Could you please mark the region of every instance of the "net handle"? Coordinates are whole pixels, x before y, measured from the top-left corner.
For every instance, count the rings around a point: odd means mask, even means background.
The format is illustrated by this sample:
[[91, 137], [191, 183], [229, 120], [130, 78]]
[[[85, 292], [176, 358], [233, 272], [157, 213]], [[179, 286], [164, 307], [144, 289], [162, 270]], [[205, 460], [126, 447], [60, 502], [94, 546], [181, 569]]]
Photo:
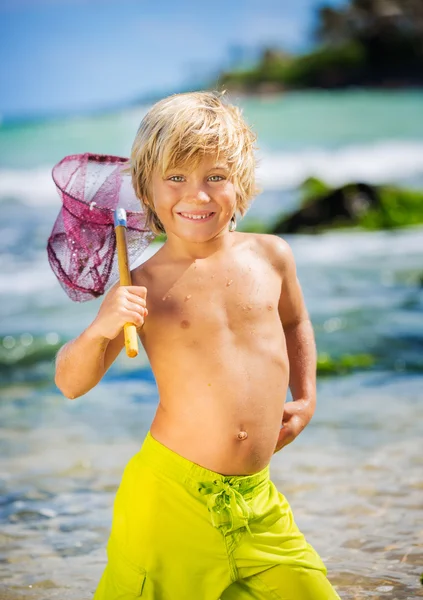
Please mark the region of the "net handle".
[[[115, 229], [117, 249], [118, 260], [120, 280], [120, 285], [124, 286], [128, 286], [132, 285], [128, 257], [126, 234], [126, 213], [124, 209], [119, 208], [114, 211], [115, 221]], [[138, 355], [138, 342], [136, 326], [131, 323], [126, 323], [124, 326], [124, 334], [126, 353], [128, 357], [133, 358]]]

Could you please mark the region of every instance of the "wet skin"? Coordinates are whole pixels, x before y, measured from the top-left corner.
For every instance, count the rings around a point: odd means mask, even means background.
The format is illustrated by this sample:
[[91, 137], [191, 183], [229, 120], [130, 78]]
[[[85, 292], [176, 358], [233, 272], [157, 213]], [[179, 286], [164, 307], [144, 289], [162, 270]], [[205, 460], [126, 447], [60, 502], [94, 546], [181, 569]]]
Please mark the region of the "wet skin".
[[[159, 403], [151, 428], [152, 436], [171, 449], [203, 467], [225, 474], [249, 474], [259, 471], [268, 464], [278, 442], [290, 374], [288, 355], [294, 357], [294, 399], [305, 397], [304, 390], [313, 388], [313, 367], [303, 351], [314, 339], [296, 275], [293, 257], [287, 244], [275, 236], [229, 232], [229, 223], [237, 208], [237, 191], [224, 165], [208, 157], [190, 172], [180, 169], [162, 175], [155, 173], [152, 183], [154, 209], [167, 233], [167, 242], [154, 256], [133, 272], [133, 285], [146, 287], [148, 314], [139, 333], [157, 382]], [[107, 369], [124, 344], [121, 333], [106, 349], [105, 363]], [[307, 325], [301, 337], [294, 331], [303, 324]], [[308, 417], [297, 426], [296, 436], [307, 421]], [[291, 332], [289, 336], [284, 332], [288, 327]]]
[[284, 334], [278, 311], [281, 288], [281, 275], [269, 260], [258, 236], [231, 233], [233, 243], [228, 251], [216, 253], [205, 259], [173, 261], [159, 253], [134, 275], [134, 284], [147, 287], [147, 305], [149, 313], [140, 335], [157, 382], [160, 401], [151, 429], [152, 436], [176, 452], [209, 469], [226, 474], [242, 474], [257, 472], [269, 462], [275, 447], [281, 423], [288, 382], [288, 362]]

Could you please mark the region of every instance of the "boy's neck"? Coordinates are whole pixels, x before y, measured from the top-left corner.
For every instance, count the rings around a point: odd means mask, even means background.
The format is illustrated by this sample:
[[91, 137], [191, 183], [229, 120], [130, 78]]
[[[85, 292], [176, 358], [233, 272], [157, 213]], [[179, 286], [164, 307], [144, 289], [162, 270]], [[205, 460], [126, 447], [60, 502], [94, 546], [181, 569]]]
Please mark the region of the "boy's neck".
[[197, 243], [193, 242], [188, 242], [173, 235], [169, 235], [165, 245], [172, 257], [178, 259], [188, 259], [192, 260], [199, 259], [204, 259], [209, 257], [217, 252], [227, 250], [233, 245], [234, 239], [234, 232], [224, 231], [214, 238], [205, 242], [201, 242]]

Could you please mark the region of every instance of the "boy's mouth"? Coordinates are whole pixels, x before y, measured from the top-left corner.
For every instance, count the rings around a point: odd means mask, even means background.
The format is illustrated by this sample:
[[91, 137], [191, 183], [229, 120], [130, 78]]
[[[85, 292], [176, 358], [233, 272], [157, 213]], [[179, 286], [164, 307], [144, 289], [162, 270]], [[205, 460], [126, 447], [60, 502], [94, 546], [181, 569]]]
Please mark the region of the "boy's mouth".
[[184, 218], [189, 220], [198, 221], [205, 221], [210, 219], [214, 216], [215, 212], [179, 212], [178, 214]]

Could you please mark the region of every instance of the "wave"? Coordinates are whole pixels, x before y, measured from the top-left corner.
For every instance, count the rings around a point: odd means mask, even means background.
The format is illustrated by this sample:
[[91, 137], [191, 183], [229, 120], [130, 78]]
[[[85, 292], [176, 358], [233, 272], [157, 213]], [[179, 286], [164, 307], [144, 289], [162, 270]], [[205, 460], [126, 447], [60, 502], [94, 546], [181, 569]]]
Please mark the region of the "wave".
[[[4, 263], [0, 262], [0, 297], [5, 296], [12, 297], [16, 294], [23, 295], [28, 293], [33, 294], [48, 294], [51, 299], [54, 293], [53, 300], [59, 302], [61, 298], [64, 303], [70, 300], [60, 286], [48, 263], [46, 250], [44, 250], [36, 255], [32, 261], [23, 264], [11, 254], [4, 256]], [[146, 248], [135, 262], [130, 267], [134, 268], [151, 257], [161, 247], [161, 243], [154, 242]], [[7, 262], [8, 267], [7, 271], [3, 270], [3, 264]], [[115, 283], [115, 280], [110, 280], [108, 287]]]
[[22, 170], [14, 169], [4, 169], [0, 170], [0, 201], [19, 201], [26, 205], [41, 206], [55, 205], [60, 203], [60, 199], [51, 176], [51, 167], [37, 167], [39, 168]]
[[0, 338], [0, 385], [14, 381], [42, 381], [48, 379], [52, 379], [52, 375], [54, 371], [54, 359], [62, 343], [58, 334], [51, 332], [44, 336], [40, 337], [35, 337], [28, 333], [14, 336], [10, 335]]
[[309, 177], [316, 177], [334, 186], [338, 186], [354, 181], [359, 181], [372, 184], [392, 183], [411, 178], [423, 178], [423, 142], [393, 141], [372, 144], [348, 146], [338, 149], [307, 149], [295, 153], [291, 152], [265, 153], [261, 161], [258, 174], [261, 183], [264, 189], [283, 189], [296, 187]]
[[[369, 269], [393, 271], [403, 271], [406, 264], [408, 271], [421, 272], [423, 240], [423, 226], [417, 226], [391, 231], [362, 231], [352, 230], [328, 231], [317, 236], [308, 234], [300, 234], [284, 236], [293, 249], [297, 264], [300, 269], [322, 269], [321, 274], [333, 266], [343, 265], [345, 269], [351, 268], [365, 270]], [[16, 304], [16, 297], [33, 296], [48, 298], [49, 305], [62, 305], [67, 307], [74, 306], [63, 291], [48, 264], [46, 253], [38, 253], [35, 261], [25, 264], [15, 261], [11, 254], [8, 258], [8, 271], [4, 272], [0, 263], [0, 298], [2, 303], [3, 317], [10, 310], [11, 314], [15, 314]], [[133, 268], [151, 257], [162, 246], [161, 242], [151, 243], [132, 266]], [[77, 311], [83, 310], [79, 304]], [[84, 305], [91, 305], [94, 300]]]
[[407, 271], [411, 283], [412, 279], [411, 271], [416, 270], [416, 274], [421, 271], [423, 242], [423, 227], [419, 225], [396, 230], [376, 231], [342, 230], [327, 231], [318, 235], [308, 234], [296, 234], [284, 236], [289, 242], [293, 250], [298, 267], [309, 269], [321, 269], [320, 274], [327, 272], [331, 277], [331, 267], [343, 265], [345, 269], [353, 269], [357, 272], [364, 272], [368, 270], [389, 273], [394, 277], [394, 272]]
[[[383, 143], [347, 146], [339, 149], [312, 148], [295, 151], [261, 152], [258, 174], [259, 184], [265, 190], [279, 190], [294, 189], [310, 176], [321, 178], [329, 184], [335, 186], [354, 181], [359, 181], [375, 184], [400, 181], [412, 178], [423, 179], [423, 142], [399, 141], [388, 141]], [[6, 169], [0, 170], [0, 202], [11, 201], [19, 201], [26, 205], [41, 206], [53, 206], [61, 203], [51, 176], [51, 165], [34, 169], [18, 170]]]

